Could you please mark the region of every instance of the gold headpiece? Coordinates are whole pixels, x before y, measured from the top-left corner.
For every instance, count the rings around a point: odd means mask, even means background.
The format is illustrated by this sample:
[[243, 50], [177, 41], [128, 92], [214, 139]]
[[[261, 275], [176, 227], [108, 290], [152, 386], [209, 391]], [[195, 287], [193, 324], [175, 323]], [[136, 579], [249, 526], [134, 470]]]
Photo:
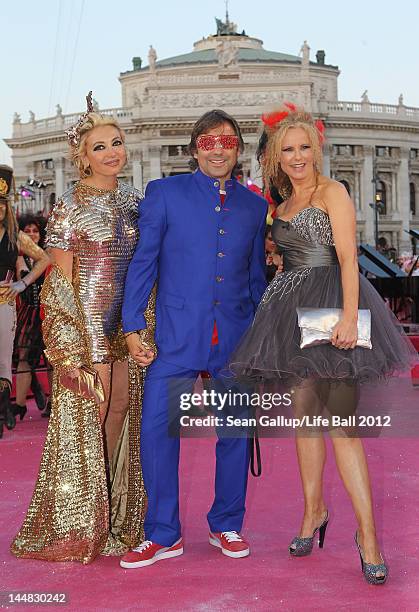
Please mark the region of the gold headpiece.
[[67, 130], [65, 130], [68, 139], [71, 146], [77, 146], [80, 141], [80, 129], [82, 125], [88, 116], [89, 113], [94, 111], [93, 103], [92, 98], [92, 91], [89, 91], [88, 95], [86, 96], [87, 108], [86, 112], [81, 115], [78, 120], [77, 123]]
[[14, 185], [13, 170], [9, 165], [0, 164], [0, 199], [11, 199], [12, 188], [16, 198], [16, 190]]
[[9, 190], [9, 187], [6, 181], [2, 178], [0, 178], [0, 196], [6, 196]]

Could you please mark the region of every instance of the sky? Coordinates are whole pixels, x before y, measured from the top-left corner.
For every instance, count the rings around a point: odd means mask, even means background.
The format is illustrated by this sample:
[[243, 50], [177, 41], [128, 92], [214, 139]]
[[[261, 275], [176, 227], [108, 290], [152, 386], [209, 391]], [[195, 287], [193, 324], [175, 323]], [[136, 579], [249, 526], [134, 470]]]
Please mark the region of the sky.
[[[91, 89], [103, 109], [122, 105], [118, 73], [131, 69], [133, 56], [140, 56], [146, 65], [149, 45], [153, 44], [159, 59], [191, 51], [195, 41], [216, 31], [214, 17], [225, 18], [225, 0], [117, 0], [14, 0], [1, 3], [1, 27], [0, 163], [10, 163], [10, 151], [1, 139], [11, 136], [13, 113], [18, 112], [24, 122], [28, 121], [30, 109], [38, 119], [54, 115], [57, 102], [61, 105], [64, 113], [84, 111], [86, 93]], [[313, 60], [318, 49], [326, 50], [326, 63], [340, 66], [339, 100], [358, 101], [366, 89], [372, 102], [397, 104], [399, 94], [403, 92], [405, 105], [419, 107], [419, 59], [418, 44], [419, 3], [414, 0], [353, 0], [346, 2], [335, 0], [301, 0], [297, 2], [276, 0], [229, 0], [229, 18], [248, 34], [263, 40], [265, 49], [298, 55], [304, 39], [309, 43]]]

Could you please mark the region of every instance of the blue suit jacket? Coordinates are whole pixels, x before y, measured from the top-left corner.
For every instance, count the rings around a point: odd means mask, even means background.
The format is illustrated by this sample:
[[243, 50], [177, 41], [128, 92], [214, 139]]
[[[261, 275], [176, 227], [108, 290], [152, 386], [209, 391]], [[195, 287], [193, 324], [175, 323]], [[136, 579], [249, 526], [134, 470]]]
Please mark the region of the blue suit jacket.
[[264, 235], [267, 203], [235, 180], [226, 181], [226, 196], [224, 207], [220, 207], [219, 182], [198, 170], [194, 174], [182, 175], [155, 180], [148, 184], [144, 200], [139, 204], [139, 243], [128, 270], [122, 311], [124, 332], [146, 328], [144, 313], [153, 284], [157, 281], [156, 316], [156, 342], [160, 358], [171, 363], [191, 369], [207, 369], [214, 321], [217, 325], [221, 355], [226, 360], [246, 329], [251, 323], [257, 306], [266, 287], [265, 271]]

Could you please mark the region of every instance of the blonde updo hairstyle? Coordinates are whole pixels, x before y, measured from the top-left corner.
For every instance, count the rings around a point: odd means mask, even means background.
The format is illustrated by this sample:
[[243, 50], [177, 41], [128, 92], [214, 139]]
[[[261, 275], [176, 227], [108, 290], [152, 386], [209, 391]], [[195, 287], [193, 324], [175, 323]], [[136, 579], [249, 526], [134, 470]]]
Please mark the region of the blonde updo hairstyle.
[[70, 145], [70, 157], [72, 162], [79, 171], [80, 178], [85, 178], [92, 175], [90, 167], [84, 168], [83, 159], [86, 154], [86, 141], [90, 131], [96, 127], [103, 126], [113, 126], [118, 129], [122, 140], [125, 144], [125, 134], [116, 120], [111, 116], [102, 115], [97, 112], [89, 112], [79, 129], [79, 143], [76, 145]]
[[322, 170], [323, 157], [322, 152], [322, 144], [323, 138], [311, 114], [301, 109], [290, 110], [285, 106], [268, 115], [268, 117], [274, 117], [276, 113], [287, 112], [287, 116], [273, 125], [265, 124], [264, 129], [267, 135], [267, 142], [265, 150], [261, 157], [261, 163], [264, 182], [267, 186], [272, 185], [276, 187], [281, 196], [285, 200], [291, 196], [292, 190], [292, 184], [287, 174], [282, 170], [280, 162], [283, 141], [285, 136], [289, 129], [298, 128], [304, 129], [308, 137], [308, 139], [313, 151], [314, 161], [314, 168], [316, 175], [316, 181]]

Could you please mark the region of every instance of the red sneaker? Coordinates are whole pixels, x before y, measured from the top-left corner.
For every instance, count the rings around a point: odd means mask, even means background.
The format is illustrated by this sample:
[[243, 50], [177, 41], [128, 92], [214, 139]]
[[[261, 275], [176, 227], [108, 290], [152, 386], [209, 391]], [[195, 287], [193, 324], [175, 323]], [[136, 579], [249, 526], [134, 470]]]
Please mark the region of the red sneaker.
[[234, 558], [240, 558], [248, 556], [250, 553], [250, 549], [248, 543], [243, 538], [239, 532], [235, 531], [226, 531], [224, 532], [210, 532], [209, 537], [209, 543], [221, 549], [224, 555]]
[[170, 547], [165, 547], [152, 542], [148, 540], [144, 541], [140, 546], [125, 554], [120, 561], [120, 566], [127, 569], [147, 566], [153, 564], [158, 561], [182, 555], [183, 553], [183, 542], [181, 538]]

